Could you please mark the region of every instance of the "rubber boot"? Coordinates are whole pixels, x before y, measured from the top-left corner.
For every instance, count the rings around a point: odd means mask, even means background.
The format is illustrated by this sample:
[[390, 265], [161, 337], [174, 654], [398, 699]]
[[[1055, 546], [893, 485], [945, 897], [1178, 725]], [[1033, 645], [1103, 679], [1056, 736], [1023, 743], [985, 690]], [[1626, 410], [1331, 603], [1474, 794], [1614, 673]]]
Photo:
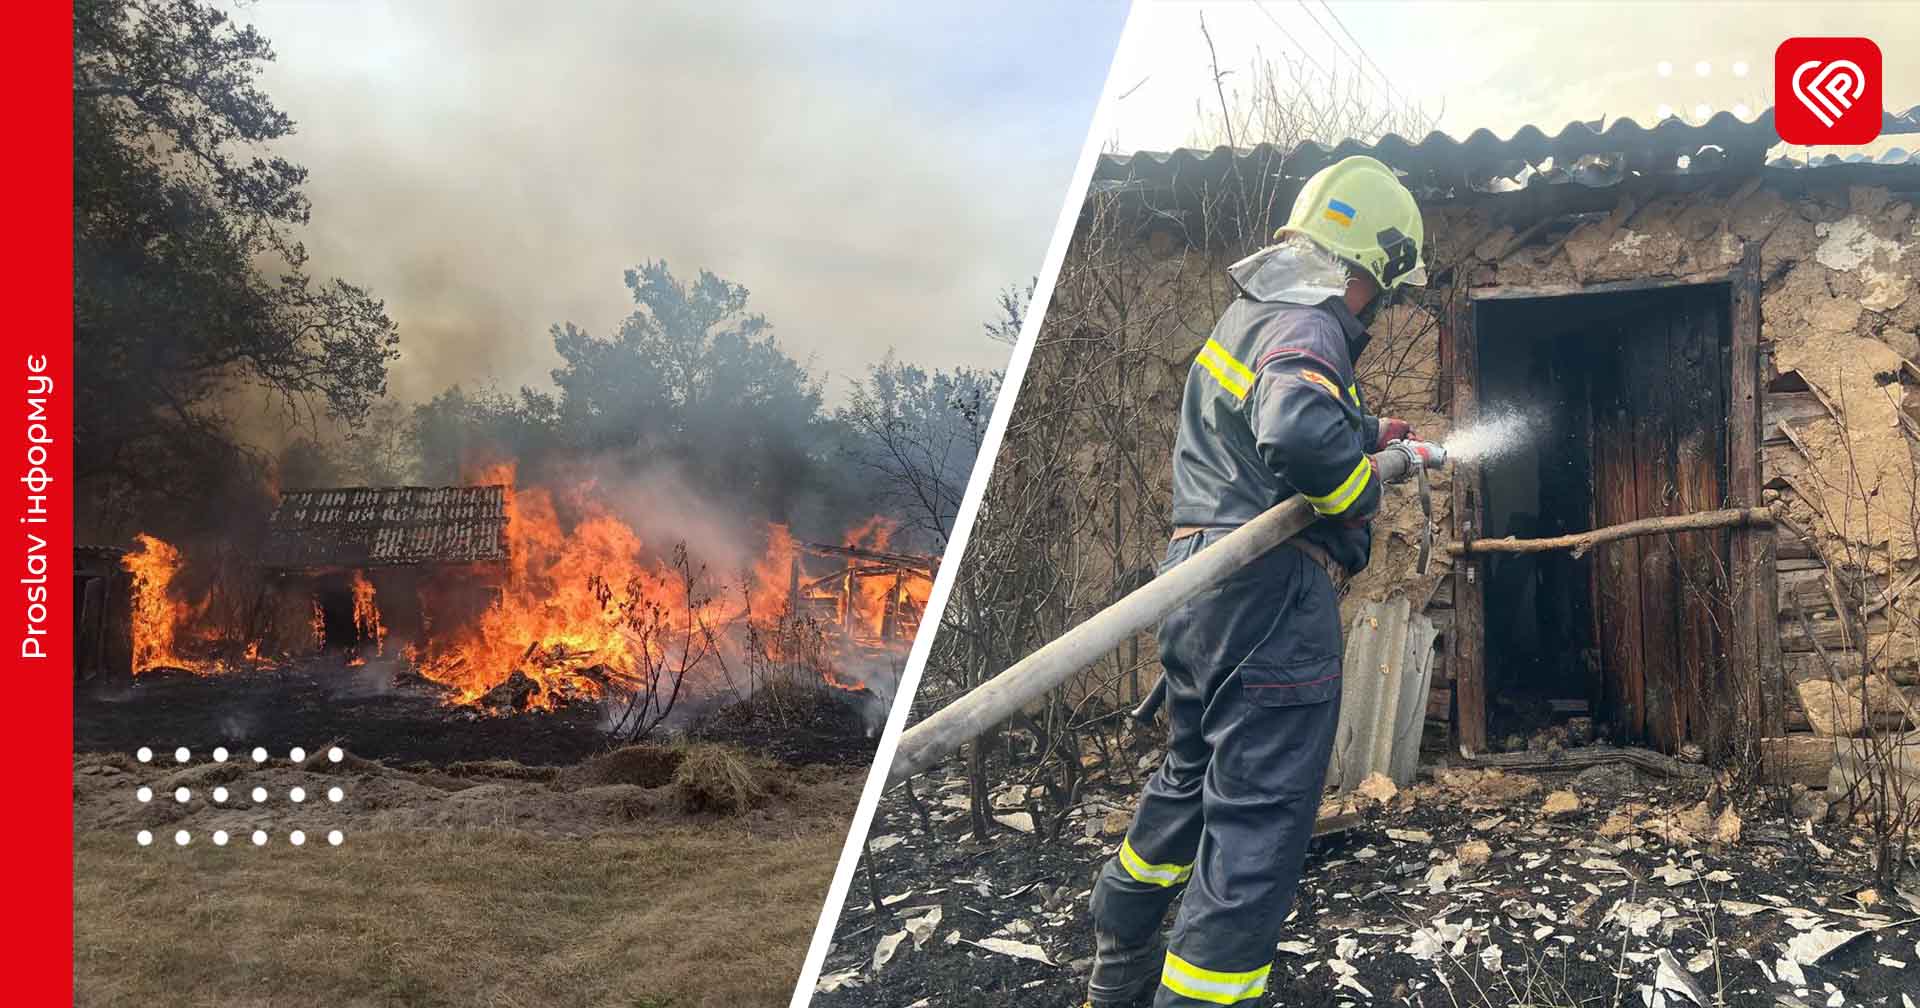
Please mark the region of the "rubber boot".
[[1157, 939], [1156, 929], [1156, 940], [1143, 944], [1129, 944], [1112, 935], [1096, 932], [1096, 952], [1088, 984], [1088, 1005], [1092, 1008], [1129, 1008], [1145, 1004], [1157, 989], [1164, 961], [1164, 942]]

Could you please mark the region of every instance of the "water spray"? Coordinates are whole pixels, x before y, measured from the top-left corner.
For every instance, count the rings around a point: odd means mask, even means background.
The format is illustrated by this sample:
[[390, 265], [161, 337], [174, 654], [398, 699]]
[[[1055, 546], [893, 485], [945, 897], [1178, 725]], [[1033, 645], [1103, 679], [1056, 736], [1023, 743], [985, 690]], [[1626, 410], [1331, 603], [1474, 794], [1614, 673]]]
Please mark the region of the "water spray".
[[1476, 422], [1449, 435], [1444, 444], [1445, 451], [1455, 462], [1488, 462], [1504, 458], [1526, 447], [1543, 425], [1538, 409], [1503, 405], [1484, 411]]

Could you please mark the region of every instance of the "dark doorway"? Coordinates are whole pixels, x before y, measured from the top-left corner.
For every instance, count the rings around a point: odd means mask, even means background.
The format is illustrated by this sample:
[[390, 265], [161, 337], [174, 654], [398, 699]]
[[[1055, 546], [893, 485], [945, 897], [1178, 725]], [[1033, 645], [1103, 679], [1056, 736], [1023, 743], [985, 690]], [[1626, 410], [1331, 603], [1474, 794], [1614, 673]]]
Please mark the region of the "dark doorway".
[[345, 575], [329, 575], [316, 580], [314, 597], [320, 624], [318, 636], [322, 650], [351, 649], [359, 642], [360, 636], [354, 622], [354, 601], [351, 583]]
[[[1489, 299], [1478, 304], [1479, 415], [1518, 411], [1532, 435], [1522, 446], [1481, 464], [1484, 535], [1546, 538], [1647, 517], [1717, 509], [1727, 500], [1729, 287], [1698, 285], [1543, 298]], [[1710, 711], [1727, 672], [1728, 532], [1693, 532], [1622, 540], [1575, 559], [1567, 551], [1488, 555], [1485, 564], [1485, 670], [1489, 739], [1524, 736], [1583, 709], [1616, 741], [1650, 744], [1668, 752], [1689, 739], [1709, 743]]]

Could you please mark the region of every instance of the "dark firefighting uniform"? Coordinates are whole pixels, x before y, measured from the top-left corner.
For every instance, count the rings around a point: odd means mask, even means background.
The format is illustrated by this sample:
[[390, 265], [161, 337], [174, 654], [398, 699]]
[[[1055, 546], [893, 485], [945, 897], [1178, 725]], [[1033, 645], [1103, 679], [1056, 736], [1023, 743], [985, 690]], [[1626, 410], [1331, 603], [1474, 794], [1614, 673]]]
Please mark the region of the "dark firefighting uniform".
[[[1252, 1003], [1264, 991], [1280, 926], [1294, 895], [1324, 784], [1340, 708], [1342, 633], [1334, 574], [1353, 574], [1366, 566], [1381, 488], [1366, 453], [1374, 449], [1380, 422], [1361, 407], [1352, 365], [1366, 338], [1364, 328], [1338, 297], [1316, 306], [1262, 302], [1242, 293], [1220, 319], [1187, 378], [1173, 466], [1173, 520], [1177, 533], [1200, 528], [1171, 542], [1162, 573], [1297, 491], [1323, 516], [1302, 534], [1307, 550], [1284, 544], [1171, 612], [1158, 632], [1172, 735], [1165, 760], [1149, 780], [1121, 851], [1103, 867], [1091, 901], [1099, 947], [1089, 993], [1094, 1004], [1125, 1003], [1155, 966], [1161, 971], [1155, 1006]], [[1168, 906], [1185, 889], [1164, 958], [1156, 940]]]

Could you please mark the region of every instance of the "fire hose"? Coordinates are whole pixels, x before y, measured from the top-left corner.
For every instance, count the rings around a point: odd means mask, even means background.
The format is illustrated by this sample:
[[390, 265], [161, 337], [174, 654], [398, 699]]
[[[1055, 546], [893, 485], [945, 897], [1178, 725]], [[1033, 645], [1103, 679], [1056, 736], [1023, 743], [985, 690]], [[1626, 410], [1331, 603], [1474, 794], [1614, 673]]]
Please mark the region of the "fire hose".
[[[1189, 598], [1215, 584], [1308, 527], [1320, 517], [1303, 497], [1295, 494], [1094, 615], [903, 733], [886, 781], [889, 788], [920, 773], [1008, 719], [1136, 633], [1151, 626]], [[1445, 450], [1435, 443], [1395, 441], [1371, 457], [1378, 477], [1390, 483], [1416, 476], [1429, 518], [1424, 469], [1444, 466]], [[1429, 519], [1422, 547], [1422, 561], [1430, 554], [1432, 527]], [[1155, 695], [1164, 695], [1164, 684], [1156, 684]], [[1152, 695], [1146, 703], [1158, 705]]]

